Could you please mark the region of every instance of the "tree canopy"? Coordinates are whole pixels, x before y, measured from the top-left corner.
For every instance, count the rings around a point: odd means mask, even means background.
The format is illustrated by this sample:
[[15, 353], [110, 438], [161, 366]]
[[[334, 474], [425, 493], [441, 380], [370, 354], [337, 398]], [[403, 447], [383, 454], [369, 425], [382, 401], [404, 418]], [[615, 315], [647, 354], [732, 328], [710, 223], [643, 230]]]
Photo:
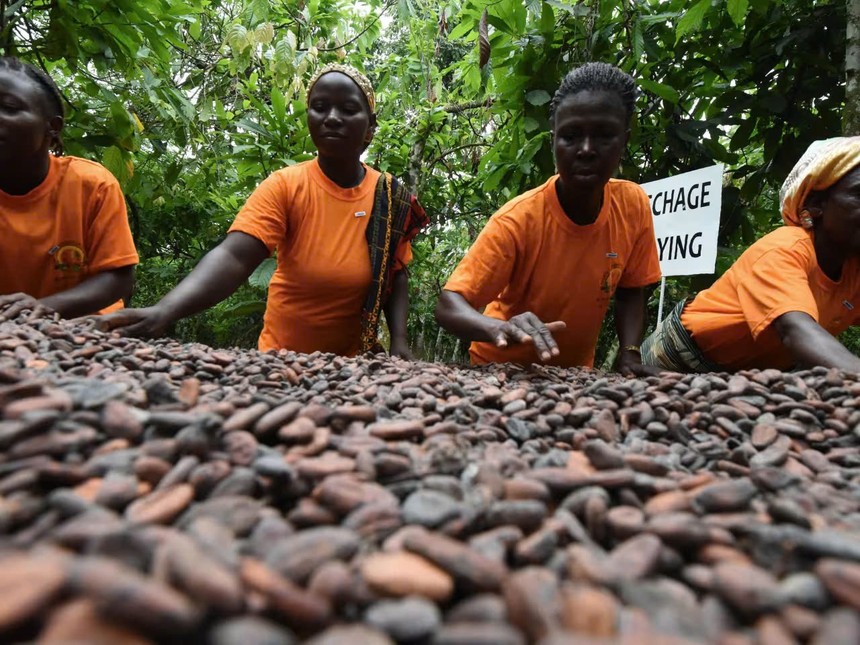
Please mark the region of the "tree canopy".
[[[0, 52], [41, 65], [58, 81], [67, 103], [66, 151], [100, 161], [118, 177], [128, 198], [133, 232], [142, 257], [134, 305], [151, 304], [179, 280], [220, 239], [249, 192], [272, 170], [310, 158], [314, 153], [305, 122], [305, 84], [324, 62], [343, 60], [367, 71], [378, 93], [380, 127], [368, 153], [368, 163], [406, 179], [433, 218], [432, 228], [416, 243], [412, 274], [410, 327], [425, 358], [456, 358], [463, 349], [437, 328], [431, 313], [440, 288], [489, 215], [509, 198], [544, 181], [553, 172], [548, 107], [562, 76], [573, 67], [592, 59], [612, 63], [633, 75], [641, 89], [630, 144], [618, 175], [636, 181], [646, 181], [720, 162], [726, 165], [718, 270], [722, 272], [747, 245], [779, 222], [775, 190], [809, 143], [858, 126], [846, 108], [846, 54], [858, 37], [847, 38], [849, 17], [860, 15], [856, 3], [803, 0], [627, 0], [620, 2], [549, 0], [364, 0], [9, 0], [0, 0]], [[216, 344], [254, 344], [273, 263], [268, 260], [252, 276], [247, 287], [211, 311], [179, 325], [178, 336]], [[714, 275], [673, 281], [669, 301], [708, 285]]]

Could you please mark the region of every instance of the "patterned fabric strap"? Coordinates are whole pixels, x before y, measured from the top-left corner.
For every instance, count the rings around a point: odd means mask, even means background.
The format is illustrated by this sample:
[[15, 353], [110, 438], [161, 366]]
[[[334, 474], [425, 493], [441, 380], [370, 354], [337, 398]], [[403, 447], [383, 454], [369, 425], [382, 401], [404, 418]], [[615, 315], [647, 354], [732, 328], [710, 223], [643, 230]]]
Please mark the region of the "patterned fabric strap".
[[378, 341], [379, 318], [392, 286], [392, 281], [396, 268], [395, 264], [396, 252], [402, 242], [411, 240], [429, 221], [423, 209], [402, 183], [387, 173], [380, 175], [376, 188], [373, 207], [366, 231], [371, 267], [372, 281], [362, 309], [361, 352], [373, 351], [378, 353], [382, 348]]
[[641, 345], [642, 364], [673, 371], [686, 373], [693, 372], [720, 372], [725, 370], [718, 365], [706, 358], [680, 320], [687, 301], [686, 299], [679, 302], [654, 331]]

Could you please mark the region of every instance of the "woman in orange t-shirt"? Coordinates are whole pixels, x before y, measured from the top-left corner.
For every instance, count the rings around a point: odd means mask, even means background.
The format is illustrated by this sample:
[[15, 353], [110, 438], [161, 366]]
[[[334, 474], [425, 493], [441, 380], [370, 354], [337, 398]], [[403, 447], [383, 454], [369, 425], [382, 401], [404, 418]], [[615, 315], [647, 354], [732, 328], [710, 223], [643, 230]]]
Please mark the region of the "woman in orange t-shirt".
[[503, 206], [492, 217], [447, 282], [435, 311], [439, 324], [461, 338], [473, 341], [470, 350], [473, 363], [502, 362], [529, 363], [537, 361], [564, 366], [592, 366], [600, 328], [611, 299], [615, 297], [616, 329], [620, 343], [618, 369], [626, 373], [643, 373], [638, 346], [645, 329], [646, 287], [658, 281], [661, 276], [649, 203], [643, 189], [632, 182], [612, 179], [626, 147], [637, 91], [634, 79], [615, 67], [601, 63], [589, 63], [567, 74], [551, 102], [552, 143], [558, 174]]
[[174, 321], [210, 307], [231, 295], [265, 258], [277, 250], [277, 268], [269, 287], [263, 330], [259, 340], [259, 350], [289, 349], [306, 353], [320, 351], [347, 355], [380, 350], [377, 340], [379, 314], [385, 312], [391, 336], [390, 354], [410, 357], [406, 336], [408, 281], [406, 266], [412, 257], [410, 241], [427, 222], [423, 209], [400, 182], [363, 164], [360, 157], [371, 141], [376, 125], [374, 92], [366, 77], [351, 67], [335, 64], [324, 67], [309, 83], [307, 119], [310, 134], [319, 154], [315, 159], [276, 171], [261, 183], [238, 214], [225, 240], [205, 257], [186, 278], [153, 307], [123, 311], [101, 318], [100, 327], [138, 336], [158, 336]]
[[0, 58], [0, 232], [0, 320], [12, 319], [27, 309], [33, 313], [55, 312], [67, 318], [119, 308], [132, 291], [134, 265], [139, 262], [128, 223], [124, 197], [116, 179], [100, 164], [63, 154], [61, 134], [64, 124], [64, 112], [61, 94], [51, 78], [40, 70], [13, 57]]
[[643, 363], [664, 369], [685, 372], [730, 371], [758, 368], [790, 369], [797, 367], [825, 366], [860, 372], [860, 360], [834, 337], [860, 320], [860, 136], [830, 139], [813, 143], [791, 172], [780, 190], [782, 216], [786, 224], [755, 242], [715, 284], [688, 302], [682, 300], [642, 345]]

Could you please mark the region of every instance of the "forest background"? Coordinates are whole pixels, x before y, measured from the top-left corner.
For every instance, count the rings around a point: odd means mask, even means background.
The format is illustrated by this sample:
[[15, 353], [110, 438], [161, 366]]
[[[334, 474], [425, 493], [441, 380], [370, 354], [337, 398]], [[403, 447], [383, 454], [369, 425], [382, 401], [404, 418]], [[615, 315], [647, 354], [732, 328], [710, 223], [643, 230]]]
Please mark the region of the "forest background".
[[[432, 314], [441, 287], [488, 217], [508, 199], [545, 181], [554, 171], [548, 121], [549, 100], [566, 71], [589, 60], [613, 63], [633, 75], [642, 89], [629, 147], [617, 176], [643, 182], [718, 163], [726, 165], [717, 274], [669, 280], [666, 306], [709, 285], [753, 241], [780, 224], [777, 188], [811, 140], [860, 132], [860, 0], [583, 0], [119, 0], [0, 0], [0, 54], [16, 55], [46, 69], [59, 83], [67, 102], [66, 152], [100, 161], [118, 177], [127, 197], [132, 228], [141, 258], [132, 306], [152, 305], [220, 241], [248, 194], [272, 171], [314, 156], [305, 121], [305, 85], [315, 70], [325, 62], [344, 61], [364, 69], [376, 84], [380, 125], [366, 158], [369, 164], [403, 178], [419, 196], [434, 223], [414, 244], [409, 331], [416, 353], [427, 360], [462, 360], [465, 347], [437, 327]], [[220, 346], [255, 346], [274, 260], [270, 259], [228, 300], [172, 329], [177, 338]], [[596, 365], [609, 367], [615, 351], [611, 315], [601, 336]], [[860, 333], [850, 330], [843, 339], [856, 352], [860, 347]], [[656, 318], [656, 291], [649, 306], [652, 325]]]

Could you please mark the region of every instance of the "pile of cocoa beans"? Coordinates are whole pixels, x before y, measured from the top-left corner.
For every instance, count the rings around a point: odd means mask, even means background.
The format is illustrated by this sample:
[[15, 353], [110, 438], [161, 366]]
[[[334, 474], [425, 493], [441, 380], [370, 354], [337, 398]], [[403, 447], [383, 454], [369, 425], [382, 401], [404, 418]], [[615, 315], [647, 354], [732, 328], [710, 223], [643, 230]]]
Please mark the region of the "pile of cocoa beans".
[[0, 324], [0, 641], [115, 643], [251, 643], [502, 645], [528, 643], [681, 643], [858, 645], [860, 636], [860, 386], [857, 375], [824, 369], [629, 378], [587, 370], [495, 365], [480, 368], [412, 362], [381, 356], [345, 357], [216, 349], [169, 340], [141, 341], [98, 332], [90, 323], [21, 318]]

